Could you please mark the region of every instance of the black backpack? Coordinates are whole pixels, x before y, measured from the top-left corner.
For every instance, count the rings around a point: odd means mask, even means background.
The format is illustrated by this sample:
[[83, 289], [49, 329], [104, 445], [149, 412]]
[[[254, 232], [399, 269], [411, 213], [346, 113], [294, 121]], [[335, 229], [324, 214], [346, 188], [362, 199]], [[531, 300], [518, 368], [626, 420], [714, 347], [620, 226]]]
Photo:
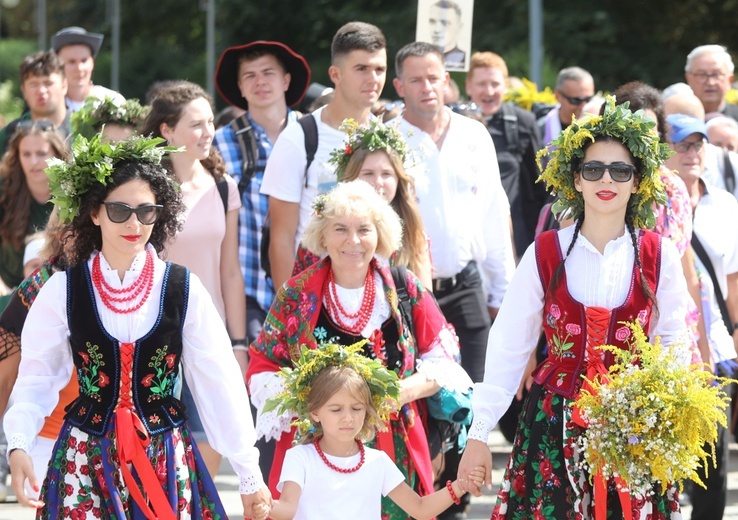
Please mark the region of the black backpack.
[[[304, 186], [308, 187], [308, 170], [314, 160], [318, 145], [318, 131], [316, 119], [312, 114], [308, 114], [298, 119], [297, 123], [302, 127], [304, 134], [304, 142], [306, 154], [306, 164], [304, 174]], [[262, 235], [260, 245], [260, 260], [262, 268], [265, 271], [267, 278], [271, 278], [271, 266], [269, 256], [270, 234], [270, 224], [269, 213], [268, 211], [262, 229]], [[251, 131], [247, 133], [253, 134]]]

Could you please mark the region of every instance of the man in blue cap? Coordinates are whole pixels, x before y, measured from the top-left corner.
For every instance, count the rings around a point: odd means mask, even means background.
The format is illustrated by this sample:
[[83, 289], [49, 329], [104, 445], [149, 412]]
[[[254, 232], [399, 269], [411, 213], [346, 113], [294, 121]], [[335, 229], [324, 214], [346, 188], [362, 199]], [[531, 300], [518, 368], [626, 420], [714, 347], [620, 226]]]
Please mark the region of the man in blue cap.
[[[738, 201], [729, 193], [710, 184], [704, 179], [706, 148], [708, 137], [704, 121], [695, 117], [683, 114], [671, 114], [666, 118], [670, 128], [669, 140], [671, 149], [676, 153], [667, 160], [666, 167], [676, 170], [688, 189], [694, 216], [693, 221], [692, 247], [695, 252], [695, 259], [703, 296], [703, 313], [712, 359], [702, 361], [710, 364], [714, 372], [720, 375], [733, 377], [731, 361], [737, 356], [738, 320]], [[706, 487], [692, 486], [689, 492], [693, 506], [692, 520], [717, 520], [722, 519], [727, 499], [728, 446], [729, 441], [728, 430], [719, 426], [715, 463], [717, 467], [700, 468], [699, 474]], [[728, 408], [728, 425], [731, 422]]]

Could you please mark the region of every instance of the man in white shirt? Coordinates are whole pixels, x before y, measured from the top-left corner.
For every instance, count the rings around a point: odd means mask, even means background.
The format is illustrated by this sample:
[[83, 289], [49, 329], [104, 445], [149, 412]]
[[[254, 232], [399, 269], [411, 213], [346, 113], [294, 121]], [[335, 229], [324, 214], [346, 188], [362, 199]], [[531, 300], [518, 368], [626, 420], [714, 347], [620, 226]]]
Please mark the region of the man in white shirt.
[[361, 22], [350, 22], [339, 29], [332, 41], [329, 75], [335, 86], [334, 98], [329, 104], [313, 113], [317, 127], [318, 140], [316, 153], [306, 172], [307, 158], [305, 147], [305, 134], [301, 125], [290, 125], [280, 134], [269, 157], [262, 182], [261, 193], [269, 195], [271, 234], [269, 253], [274, 288], [278, 288], [291, 276], [297, 247], [312, 210], [311, 206], [315, 196], [331, 189], [337, 181], [334, 167], [329, 164], [330, 152], [343, 145], [345, 134], [339, 129], [344, 119], [351, 118], [362, 124], [370, 117], [372, 105], [376, 102], [384, 86], [386, 74], [386, 41], [380, 29], [373, 25]]
[[[398, 52], [395, 62], [397, 77], [394, 82], [398, 95], [404, 99], [406, 109], [397, 126], [407, 140], [411, 151], [408, 172], [414, 179], [422, 219], [429, 237], [433, 264], [433, 289], [446, 319], [454, 325], [460, 341], [462, 365], [475, 382], [482, 380], [489, 327], [498, 310], [514, 269], [509, 204], [501, 183], [494, 144], [485, 126], [478, 121], [455, 113], [443, 104], [443, 92], [449, 80], [440, 48], [428, 43], [417, 42], [406, 45]], [[453, 508], [439, 518], [462, 518], [463, 513]], [[455, 475], [456, 467], [447, 460], [447, 471]]]
[[[670, 147], [676, 153], [667, 161], [666, 166], [677, 171], [689, 190], [694, 215], [692, 244], [695, 250], [698, 271], [714, 279], [710, 299], [715, 301], [721, 312], [712, 325], [706, 322], [713, 361], [720, 373], [721, 363], [736, 358], [738, 331], [733, 332], [733, 343], [729, 339], [728, 332], [736, 328], [735, 324], [738, 320], [738, 201], [729, 193], [711, 185], [704, 178], [707, 132], [703, 120], [684, 114], [672, 114], [666, 117], [670, 128]], [[722, 518], [727, 498], [727, 465], [728, 431], [720, 427], [716, 453], [717, 468], [709, 467], [706, 475], [700, 474], [708, 489], [693, 485], [691, 492], [693, 506], [692, 519], [697, 520], [718, 519]], [[700, 244], [704, 252], [700, 253]]]
[[92, 83], [92, 77], [94, 69], [94, 60], [101, 47], [104, 38], [102, 34], [87, 32], [84, 28], [72, 26], [62, 29], [53, 35], [51, 39], [51, 46], [64, 64], [68, 87], [66, 98], [66, 104], [69, 112], [75, 112], [82, 107], [86, 98], [92, 96], [102, 100], [106, 97], [122, 102], [126, 101], [118, 92]]

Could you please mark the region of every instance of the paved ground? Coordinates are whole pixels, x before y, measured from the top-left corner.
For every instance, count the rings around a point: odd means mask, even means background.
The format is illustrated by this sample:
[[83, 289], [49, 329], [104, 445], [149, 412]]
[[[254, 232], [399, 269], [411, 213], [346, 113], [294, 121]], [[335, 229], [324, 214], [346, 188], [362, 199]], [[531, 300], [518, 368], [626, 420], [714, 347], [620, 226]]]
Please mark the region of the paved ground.
[[[224, 462], [220, 472], [216, 478], [216, 483], [227, 512], [232, 520], [238, 520], [242, 518], [242, 511], [238, 491], [238, 481], [227, 462]], [[738, 520], [738, 444], [732, 444], [731, 449], [728, 504], [724, 520]], [[493, 432], [489, 442], [493, 453], [493, 480], [496, 485], [500, 482], [509, 451], [509, 446], [498, 432]], [[468, 520], [488, 520], [490, 516], [495, 500], [496, 489], [494, 493], [488, 493], [481, 497], [472, 499], [471, 508], [468, 514]], [[15, 498], [11, 496], [6, 503], [0, 503], [0, 520], [30, 520], [34, 518], [33, 512], [20, 506], [15, 502]], [[691, 507], [683, 507], [684, 520], [690, 520]]]

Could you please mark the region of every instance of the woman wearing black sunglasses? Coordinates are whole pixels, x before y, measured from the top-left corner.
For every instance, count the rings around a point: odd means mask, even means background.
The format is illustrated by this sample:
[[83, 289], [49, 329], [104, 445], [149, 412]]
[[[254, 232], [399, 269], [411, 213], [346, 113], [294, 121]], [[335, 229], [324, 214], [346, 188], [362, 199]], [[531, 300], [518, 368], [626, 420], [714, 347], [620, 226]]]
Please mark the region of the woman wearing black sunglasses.
[[0, 286], [4, 284], [8, 288], [15, 288], [23, 279], [23, 256], [26, 237], [46, 227], [53, 205], [48, 203], [50, 196], [48, 179], [45, 174], [46, 159], [53, 157], [66, 158], [69, 152], [62, 135], [55, 131], [51, 123], [44, 121], [37, 122], [23, 121], [18, 127], [0, 164]]
[[467, 483], [473, 466], [491, 467], [491, 458], [486, 444], [487, 436], [516, 393], [531, 353], [535, 348], [542, 328], [547, 338], [547, 358], [534, 370], [534, 380], [520, 417], [510, 460], [505, 473], [492, 518], [537, 518], [543, 511], [546, 518], [595, 518], [595, 504], [606, 505], [608, 518], [623, 518], [623, 510], [631, 510], [633, 519], [679, 517], [678, 496], [674, 487], [654, 485], [654, 493], [639, 494], [639, 489], [619, 496], [614, 482], [608, 482], [605, 495], [594, 492], [589, 473], [579, 463], [582, 457], [580, 439], [585, 430], [570, 406], [579, 394], [584, 376], [613, 364], [612, 353], [603, 356], [594, 348], [605, 343], [627, 349], [630, 330], [620, 322], [639, 320], [649, 337], [659, 336], [666, 347], [681, 341], [687, 332], [684, 317], [689, 296], [676, 248], [670, 241], [642, 228], [652, 227], [655, 221], [654, 202], [663, 203], [666, 197], [657, 171], [667, 155], [665, 144], [660, 143], [652, 121], [619, 105], [609, 96], [602, 115], [571, 124], [554, 142], [548, 165], [541, 178], [558, 197], [554, 212], [569, 211], [576, 225], [542, 233], [521, 260], [490, 333], [484, 381], [474, 387], [474, 420], [458, 474]]
[[[270, 499], [259, 471], [255, 437], [246, 394], [238, 368], [232, 361], [229, 337], [202, 282], [183, 267], [159, 260], [157, 254], [178, 230], [183, 206], [177, 187], [160, 164], [162, 155], [173, 149], [157, 147], [162, 139], [135, 138], [115, 144], [101, 143], [99, 135], [88, 142], [80, 136], [74, 144], [74, 163], [53, 162], [47, 170], [51, 183], [51, 193], [74, 240], [68, 254], [69, 268], [50, 277], [30, 308], [22, 334], [23, 354], [14, 393], [14, 403], [6, 415], [4, 426], [8, 435], [13, 487], [20, 503], [42, 509], [42, 518], [68, 518], [71, 511], [86, 511], [86, 518], [131, 518], [226, 517], [217, 492], [187, 425], [185, 409], [173, 393], [181, 361], [186, 378], [199, 389], [197, 405], [207, 418], [208, 436], [217, 448], [229, 457], [240, 477], [245, 513], [251, 517], [253, 503], [268, 503]], [[39, 500], [31, 500], [22, 492], [26, 479], [35, 490], [39, 488], [28, 452], [43, 418], [53, 410], [59, 390], [75, 372], [80, 394], [68, 407]]]

